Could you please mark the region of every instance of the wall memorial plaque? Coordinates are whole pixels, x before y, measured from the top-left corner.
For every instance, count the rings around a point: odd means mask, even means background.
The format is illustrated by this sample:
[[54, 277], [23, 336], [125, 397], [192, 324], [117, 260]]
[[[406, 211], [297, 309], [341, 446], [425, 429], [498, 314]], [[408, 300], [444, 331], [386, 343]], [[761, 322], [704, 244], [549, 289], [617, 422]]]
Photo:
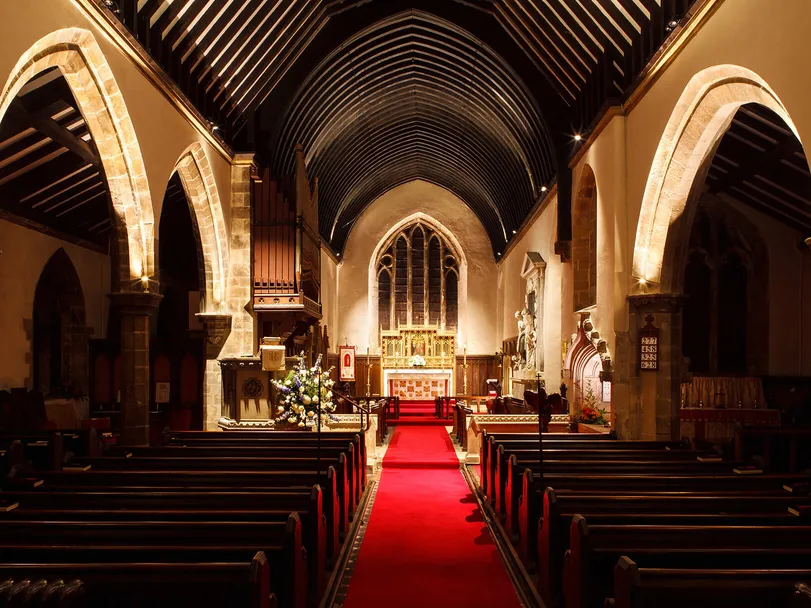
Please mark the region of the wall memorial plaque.
[[639, 359], [640, 371], [657, 371], [659, 364], [659, 329], [653, 325], [654, 316], [648, 315], [645, 319], [647, 323], [639, 332]]

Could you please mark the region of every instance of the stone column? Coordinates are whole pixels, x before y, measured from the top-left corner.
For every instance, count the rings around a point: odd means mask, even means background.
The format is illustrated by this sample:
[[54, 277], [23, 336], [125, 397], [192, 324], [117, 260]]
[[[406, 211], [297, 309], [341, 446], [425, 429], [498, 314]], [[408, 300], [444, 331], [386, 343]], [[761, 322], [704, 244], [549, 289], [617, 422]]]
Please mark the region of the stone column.
[[205, 352], [206, 364], [205, 368], [203, 401], [204, 413], [204, 430], [217, 430], [222, 408], [222, 374], [218, 358], [231, 332], [232, 319], [230, 314], [208, 313], [197, 313], [196, 316], [203, 326], [205, 338]]
[[228, 308], [232, 315], [232, 330], [222, 353], [230, 357], [252, 355], [256, 353], [254, 330], [254, 317], [250, 311], [252, 291], [251, 282], [251, 174], [257, 171], [253, 161], [253, 154], [237, 154], [232, 166], [231, 177], [232, 192], [231, 203], [230, 264], [228, 298]]
[[[631, 365], [629, 376], [630, 392], [629, 430], [632, 437], [647, 440], [663, 440], [680, 439], [680, 389], [683, 362], [682, 351], [682, 308], [683, 296], [676, 294], [644, 294], [628, 296], [630, 312], [629, 324]], [[653, 317], [653, 323], [659, 330], [659, 359], [657, 371], [640, 371], [639, 360], [639, 332], [646, 324], [646, 319], [649, 315]]]
[[120, 379], [121, 391], [121, 444], [130, 446], [148, 445], [150, 437], [149, 430], [150, 362], [149, 350], [150, 332], [149, 326], [150, 316], [157, 308], [162, 296], [148, 291], [140, 293], [110, 293], [111, 304], [120, 317], [121, 331], [121, 375]]

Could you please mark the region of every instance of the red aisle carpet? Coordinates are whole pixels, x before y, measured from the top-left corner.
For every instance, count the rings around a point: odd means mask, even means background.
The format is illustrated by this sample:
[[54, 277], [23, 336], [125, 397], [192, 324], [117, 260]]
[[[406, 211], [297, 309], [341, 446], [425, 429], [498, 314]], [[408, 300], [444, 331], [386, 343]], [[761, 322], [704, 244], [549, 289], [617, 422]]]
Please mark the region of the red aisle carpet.
[[459, 463], [446, 430], [437, 426], [397, 426], [384, 460], [381, 481], [344, 606], [349, 608], [518, 607], [519, 602], [469, 488], [459, 470]]

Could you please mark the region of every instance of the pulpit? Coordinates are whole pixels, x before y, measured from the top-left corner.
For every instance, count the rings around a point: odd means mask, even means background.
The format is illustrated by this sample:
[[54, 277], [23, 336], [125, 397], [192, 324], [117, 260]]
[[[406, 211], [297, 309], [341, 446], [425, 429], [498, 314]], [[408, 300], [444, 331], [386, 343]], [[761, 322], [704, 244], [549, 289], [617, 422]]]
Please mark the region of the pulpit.
[[271, 373], [262, 370], [261, 358], [256, 357], [221, 359], [223, 390], [223, 404], [221, 426], [226, 427], [240, 426], [247, 427], [271, 427], [270, 420], [273, 414], [272, 410]]

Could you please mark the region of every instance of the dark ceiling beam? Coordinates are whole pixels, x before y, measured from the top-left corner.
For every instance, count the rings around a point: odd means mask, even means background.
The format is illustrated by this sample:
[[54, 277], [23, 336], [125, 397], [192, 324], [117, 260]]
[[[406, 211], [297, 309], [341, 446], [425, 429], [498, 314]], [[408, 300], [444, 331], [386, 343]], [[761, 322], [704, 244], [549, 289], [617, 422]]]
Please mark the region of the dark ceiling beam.
[[71, 131], [64, 127], [47, 115], [30, 113], [21, 98], [15, 98], [10, 105], [6, 116], [17, 123], [30, 126], [60, 145], [66, 148], [94, 166], [101, 167], [102, 163], [100, 158], [87, 142], [75, 136]]
[[775, 145], [768, 149], [764, 153], [755, 155], [749, 162], [740, 163], [736, 169], [727, 173], [724, 178], [719, 179], [711, 188], [711, 193], [717, 193], [728, 189], [739, 184], [743, 181], [751, 178], [753, 174], [766, 172], [769, 166], [779, 163], [783, 159], [797, 151], [802, 150], [802, 146], [798, 139], [793, 135], [784, 137]]

